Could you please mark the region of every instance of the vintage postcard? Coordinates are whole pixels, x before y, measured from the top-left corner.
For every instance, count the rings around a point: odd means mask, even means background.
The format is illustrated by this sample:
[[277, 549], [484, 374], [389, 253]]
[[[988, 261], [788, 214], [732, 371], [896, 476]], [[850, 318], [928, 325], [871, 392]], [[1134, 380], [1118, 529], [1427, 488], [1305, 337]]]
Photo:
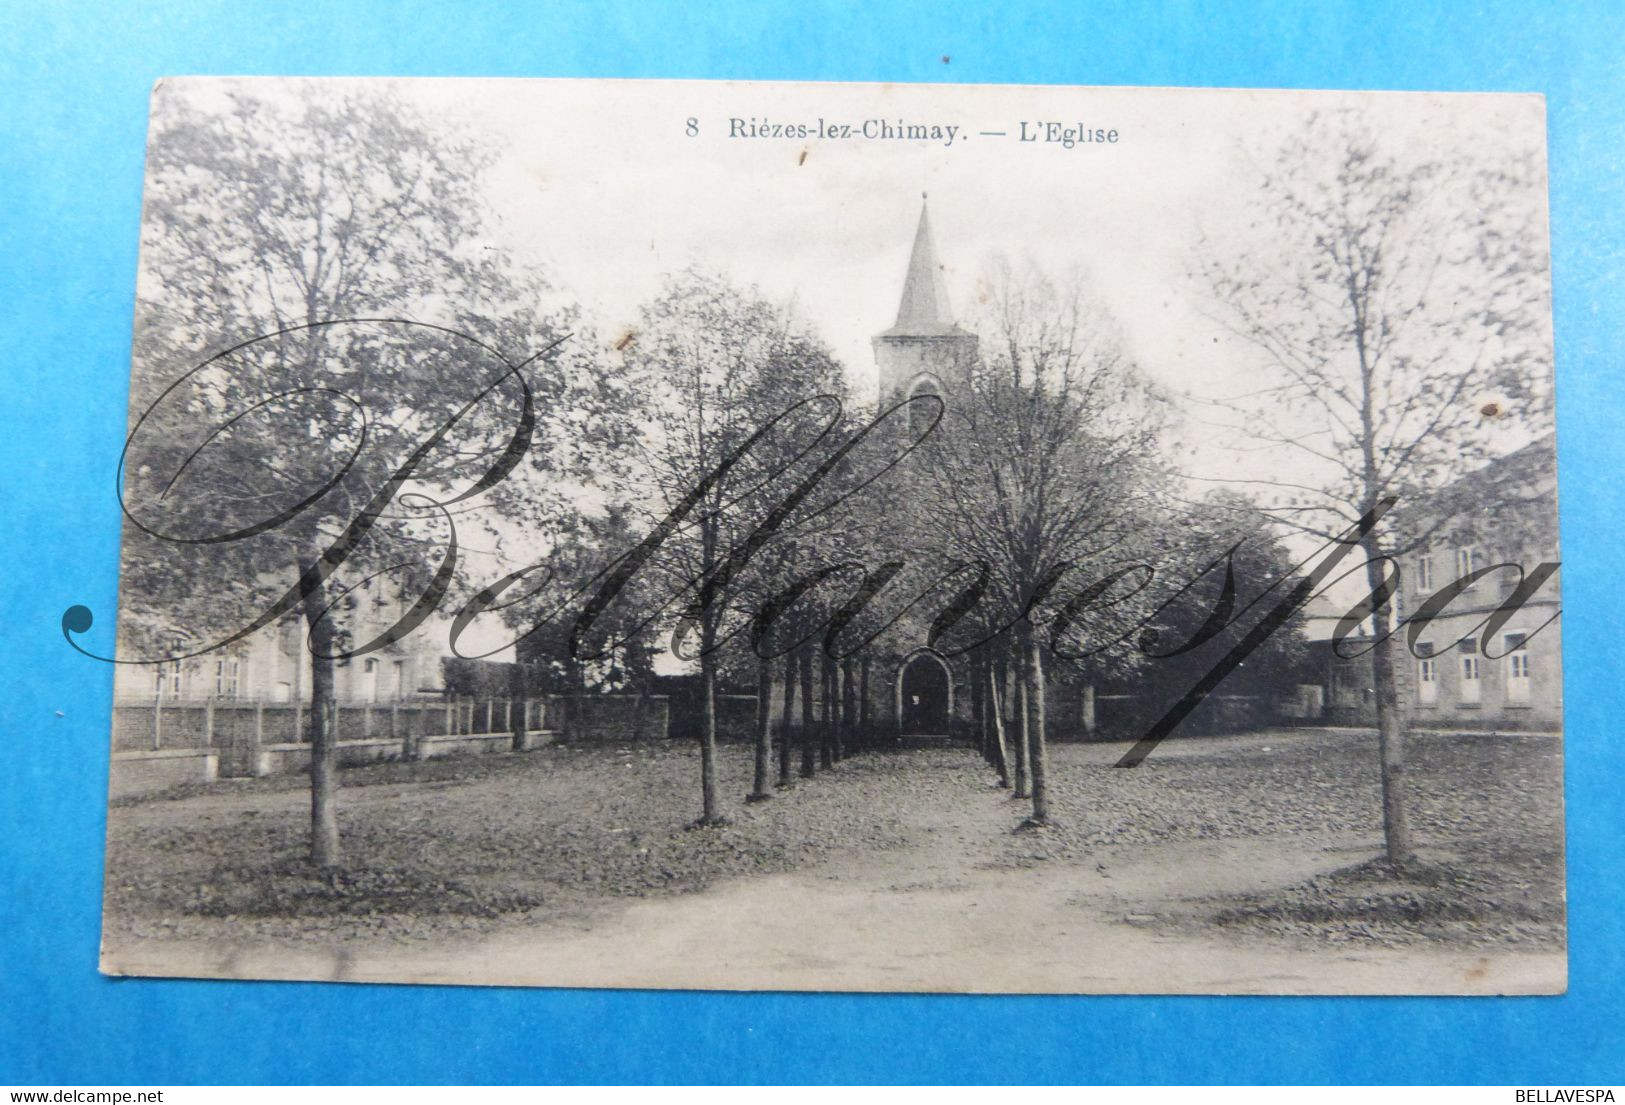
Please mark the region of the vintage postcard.
[[696, 82], [166, 79], [153, 90], [126, 448], [117, 478], [125, 522], [119, 611], [68, 610], [62, 625], [76, 648], [110, 662], [115, 685], [102, 963], [109, 974], [591, 987], [1058, 993], [1557, 994], [1566, 988], [1560, 605], [1543, 101], [1515, 95]]

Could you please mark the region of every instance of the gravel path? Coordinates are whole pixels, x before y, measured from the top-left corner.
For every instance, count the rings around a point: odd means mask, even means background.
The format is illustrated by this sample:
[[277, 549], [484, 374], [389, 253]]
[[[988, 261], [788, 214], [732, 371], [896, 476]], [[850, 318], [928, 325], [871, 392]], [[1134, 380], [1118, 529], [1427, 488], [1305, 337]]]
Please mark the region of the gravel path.
[[[1459, 877], [1425, 886], [1362, 883], [1357, 867], [1381, 848], [1371, 735], [1347, 732], [1272, 732], [1166, 745], [1136, 770], [1113, 769], [1119, 745], [1059, 746], [1052, 751], [1057, 827], [1038, 833], [1010, 833], [1025, 812], [966, 749], [864, 754], [764, 804], [746, 806], [749, 749], [725, 747], [721, 765], [732, 824], [719, 829], [686, 829], [697, 810], [697, 756], [685, 746], [554, 748], [523, 755], [347, 771], [342, 807], [349, 875], [332, 881], [300, 863], [306, 798], [299, 779], [222, 785], [180, 799], [129, 804], [110, 811], [105, 964], [113, 971], [582, 984], [974, 989], [1476, 989], [1522, 990], [1561, 987], [1561, 751], [1555, 738], [1416, 737], [1416, 834], [1428, 862]], [[1123, 974], [1136, 950], [1186, 968]], [[1076, 950], [1081, 931], [1094, 949], [1117, 948], [1110, 971]], [[1350, 977], [1332, 983], [1331, 943]]]

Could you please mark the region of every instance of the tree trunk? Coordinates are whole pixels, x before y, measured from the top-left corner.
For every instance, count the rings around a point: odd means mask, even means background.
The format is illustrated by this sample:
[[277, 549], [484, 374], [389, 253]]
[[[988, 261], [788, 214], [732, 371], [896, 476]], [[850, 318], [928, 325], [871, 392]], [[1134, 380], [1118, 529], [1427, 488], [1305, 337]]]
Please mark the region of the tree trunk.
[[995, 765], [998, 769], [1000, 786], [1009, 788], [1011, 784], [1009, 765], [1008, 747], [1006, 739], [998, 675], [993, 664], [990, 662], [986, 664], [988, 687], [988, 713], [992, 723], [996, 757]]
[[759, 657], [757, 690], [758, 706], [753, 788], [746, 801], [759, 802], [772, 798], [770, 786], [772, 711], [771, 697], [773, 684], [770, 660]]
[[637, 687], [637, 694], [634, 704], [630, 737], [634, 740], [641, 739], [644, 729], [644, 723], [648, 708], [649, 688], [645, 681], [639, 680]]
[[342, 861], [336, 808], [338, 777], [334, 722], [334, 667], [332, 656], [335, 635], [332, 620], [326, 614], [325, 582], [317, 577], [317, 565], [313, 559], [300, 558], [299, 563], [302, 609], [310, 634], [311, 668], [310, 753], [311, 811], [310, 859], [313, 864], [322, 867], [338, 866]]
[[702, 814], [699, 823], [703, 825], [721, 824], [718, 801], [716, 770], [716, 667], [715, 651], [708, 649], [701, 655], [702, 712], [700, 737], [702, 784]]
[[1033, 811], [1031, 820], [1037, 824], [1047, 824], [1049, 819], [1049, 805], [1047, 787], [1047, 746], [1046, 695], [1041, 648], [1041, 644], [1030, 622], [1022, 622], [1020, 633], [1026, 654], [1024, 667], [1027, 679], [1027, 706], [1032, 719], [1029, 728], [1029, 770]]
[[827, 770], [833, 766], [835, 756], [836, 728], [838, 724], [838, 712], [836, 698], [836, 674], [834, 661], [827, 651], [820, 650], [820, 663], [822, 714], [822, 725], [820, 731], [820, 766]]
[[971, 701], [970, 705], [972, 730], [978, 753], [990, 766], [992, 762], [990, 746], [990, 732], [984, 712], [984, 696], [982, 675], [979, 657], [973, 655], [966, 658], [969, 668]]
[[979, 755], [991, 766], [993, 760], [989, 731], [984, 709], [984, 699], [983, 682], [981, 678], [981, 657], [973, 654], [968, 659], [971, 671], [971, 704], [972, 724]]
[[802, 721], [800, 736], [801, 750], [801, 776], [812, 777], [817, 771], [816, 750], [814, 744], [816, 729], [813, 689], [813, 667], [811, 646], [802, 646], [799, 652], [799, 671], [802, 695], [801, 713]]
[[842, 733], [838, 748], [843, 759], [852, 753], [856, 744], [856, 694], [853, 662], [848, 658], [841, 661], [842, 689]]
[[860, 663], [860, 677], [858, 723], [862, 735], [861, 739], [865, 748], [870, 747], [874, 737], [872, 725], [870, 690], [871, 660], [866, 654]]
[[[1389, 635], [1372, 649], [1373, 685], [1375, 690], [1386, 855], [1392, 865], [1399, 868], [1409, 865], [1414, 858], [1408, 821], [1408, 792], [1404, 763], [1405, 720], [1400, 705], [1398, 690], [1398, 667], [1394, 658], [1402, 643], [1398, 632]], [[1372, 595], [1380, 593], [1385, 577], [1378, 557], [1382, 555], [1372, 534], [1363, 542], [1367, 558], [1367, 579]], [[1387, 606], [1373, 612], [1373, 633], [1379, 637], [1387, 631]]]
[[781, 788], [793, 787], [792, 770], [792, 752], [791, 737], [794, 730], [794, 707], [796, 694], [797, 668], [796, 654], [793, 650], [785, 654], [784, 677], [784, 697], [781, 730], [779, 736], [779, 771], [777, 786]]
[[1004, 662], [1007, 699], [1012, 717], [1011, 727], [1015, 754], [1015, 773], [1012, 798], [1026, 799], [1031, 797], [1029, 778], [1030, 753], [1026, 683], [1021, 670], [1024, 666], [1018, 653], [1015, 663]]
[[[516, 660], [511, 670], [509, 691], [510, 695], [508, 713], [512, 736], [512, 751], [519, 752], [525, 750], [528, 743], [528, 729], [526, 688], [523, 665]], [[637, 730], [634, 726], [634, 737]]]

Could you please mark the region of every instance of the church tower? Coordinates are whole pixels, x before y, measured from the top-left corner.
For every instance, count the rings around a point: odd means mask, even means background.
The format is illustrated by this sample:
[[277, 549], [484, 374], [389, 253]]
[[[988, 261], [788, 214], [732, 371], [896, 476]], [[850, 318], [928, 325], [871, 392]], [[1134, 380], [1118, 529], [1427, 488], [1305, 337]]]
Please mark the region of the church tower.
[[977, 352], [978, 338], [954, 324], [932, 236], [928, 208], [922, 195], [922, 207], [895, 325], [871, 339], [877, 366], [881, 410], [916, 395], [935, 394], [948, 399], [965, 379]]

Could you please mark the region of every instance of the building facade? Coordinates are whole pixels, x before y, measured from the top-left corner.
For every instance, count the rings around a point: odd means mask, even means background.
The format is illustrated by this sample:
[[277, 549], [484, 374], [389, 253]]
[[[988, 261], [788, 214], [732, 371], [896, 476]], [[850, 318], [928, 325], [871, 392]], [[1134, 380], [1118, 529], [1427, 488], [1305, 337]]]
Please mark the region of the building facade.
[[[292, 615], [230, 646], [199, 656], [152, 665], [120, 664], [115, 667], [115, 700], [128, 703], [234, 701], [276, 704], [310, 701], [311, 656], [305, 645], [306, 625], [301, 617]], [[366, 655], [337, 661], [334, 671], [334, 698], [342, 705], [397, 702], [443, 691], [443, 675], [433, 627], [427, 624], [405, 638]], [[342, 600], [339, 621], [355, 642], [368, 640], [383, 632], [402, 615], [405, 599], [397, 590], [367, 584]], [[168, 651], [183, 654], [195, 645], [185, 634], [176, 633]]]
[[[923, 199], [894, 324], [872, 338], [880, 410], [927, 395], [946, 400], [967, 384], [978, 353], [978, 337], [955, 323], [935, 245], [927, 202]], [[869, 703], [873, 717], [890, 720], [902, 736], [947, 736], [956, 728], [955, 720], [968, 716], [970, 699], [964, 673], [955, 662], [925, 647], [895, 659], [869, 686]], [[907, 425], [912, 433], [921, 433], [938, 417], [935, 404], [920, 402], [909, 405]]]
[[[1466, 581], [1437, 615], [1427, 618], [1412, 647], [1412, 668], [1401, 681], [1412, 723], [1420, 727], [1556, 731], [1561, 730], [1562, 696], [1555, 441], [1547, 436], [1452, 484], [1411, 517], [1411, 530], [1428, 534], [1418, 547], [1400, 558], [1400, 610], [1414, 619], [1434, 596], [1457, 581]], [[1522, 580], [1538, 573], [1545, 578], [1508, 619], [1485, 638], [1486, 623], [1514, 594]]]

